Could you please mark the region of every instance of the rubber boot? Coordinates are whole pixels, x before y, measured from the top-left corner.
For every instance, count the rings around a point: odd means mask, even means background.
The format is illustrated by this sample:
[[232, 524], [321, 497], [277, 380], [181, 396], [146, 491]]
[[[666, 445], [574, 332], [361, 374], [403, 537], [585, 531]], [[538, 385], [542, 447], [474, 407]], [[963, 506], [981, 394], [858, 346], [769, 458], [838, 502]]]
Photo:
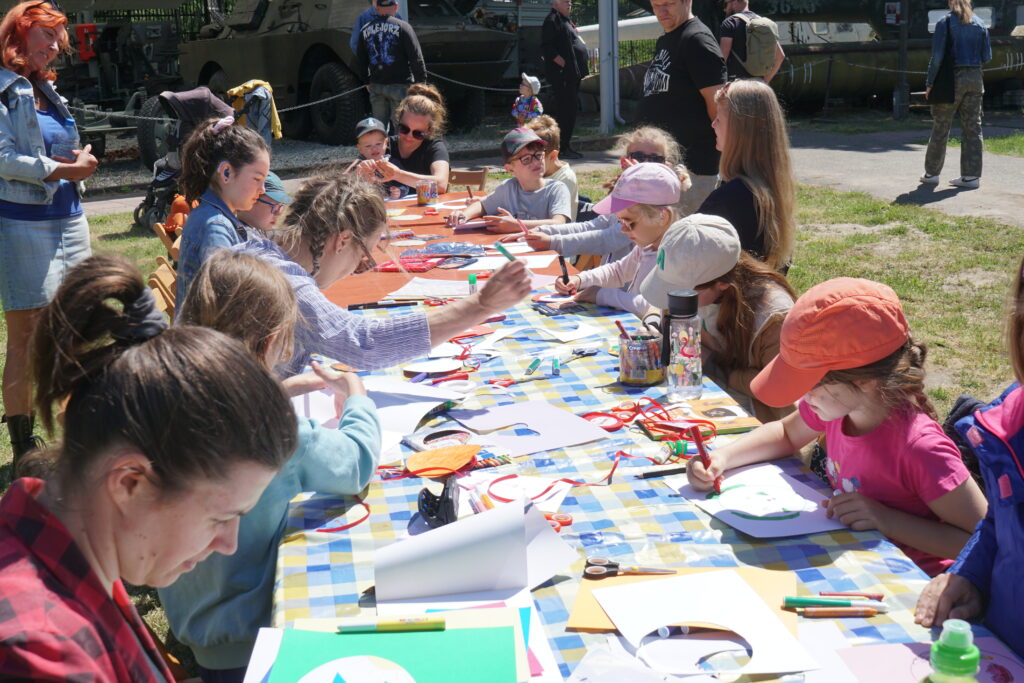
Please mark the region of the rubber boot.
[[34, 417], [30, 415], [4, 415], [1, 421], [7, 424], [12, 447], [13, 455], [12, 469], [16, 478], [18, 474], [18, 463], [22, 456], [35, 449], [41, 448], [44, 444], [41, 438], [33, 434], [34, 422]]

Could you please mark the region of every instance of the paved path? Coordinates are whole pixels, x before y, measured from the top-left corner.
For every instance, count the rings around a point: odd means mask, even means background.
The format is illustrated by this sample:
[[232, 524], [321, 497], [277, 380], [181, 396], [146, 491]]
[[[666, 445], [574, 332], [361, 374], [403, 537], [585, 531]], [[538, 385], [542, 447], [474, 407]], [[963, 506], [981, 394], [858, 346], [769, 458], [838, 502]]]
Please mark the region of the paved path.
[[[794, 166], [798, 180], [803, 183], [827, 186], [842, 190], [865, 192], [884, 201], [915, 204], [957, 215], [985, 216], [1004, 223], [1024, 227], [1024, 158], [986, 154], [981, 188], [977, 190], [959, 190], [948, 185], [948, 180], [959, 175], [959, 148], [949, 148], [939, 186], [919, 184], [918, 179], [923, 170], [927, 131], [901, 131], [848, 135], [797, 130], [792, 135]], [[87, 215], [94, 216], [133, 210], [143, 198], [138, 195], [116, 198], [106, 197], [85, 202]], [[616, 156], [611, 150], [586, 152], [583, 160], [571, 162], [576, 170], [594, 170], [608, 167], [616, 162]], [[1021, 131], [1016, 125], [1024, 127], [1024, 121], [1000, 119], [1001, 127], [985, 127], [987, 137]], [[460, 161], [453, 159], [453, 165], [462, 168], [501, 167], [502, 161], [496, 157]], [[302, 178], [285, 179], [285, 187], [292, 192], [302, 183]], [[951, 134], [958, 135], [956, 127]]]

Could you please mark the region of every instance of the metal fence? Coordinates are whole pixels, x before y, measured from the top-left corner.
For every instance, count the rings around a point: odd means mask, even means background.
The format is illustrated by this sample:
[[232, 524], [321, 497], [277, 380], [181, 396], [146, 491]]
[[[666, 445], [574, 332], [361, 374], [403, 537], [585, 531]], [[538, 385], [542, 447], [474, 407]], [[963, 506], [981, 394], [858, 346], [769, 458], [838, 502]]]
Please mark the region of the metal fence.
[[[231, 11], [237, 0], [190, 0], [176, 9], [170, 10], [147, 9], [129, 10], [98, 10], [93, 12], [93, 20], [98, 23], [108, 22], [114, 20], [147, 21], [169, 21], [174, 23], [180, 41], [196, 40], [202, 27], [210, 23], [213, 13], [218, 12], [225, 15]], [[75, 13], [71, 12], [73, 20]]]

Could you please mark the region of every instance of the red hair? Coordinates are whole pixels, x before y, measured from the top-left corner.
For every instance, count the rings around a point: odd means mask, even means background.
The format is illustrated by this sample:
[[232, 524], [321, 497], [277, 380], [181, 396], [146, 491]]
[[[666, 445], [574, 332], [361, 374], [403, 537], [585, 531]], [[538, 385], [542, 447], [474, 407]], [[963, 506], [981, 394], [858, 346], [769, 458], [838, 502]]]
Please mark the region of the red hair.
[[47, 28], [59, 27], [64, 29], [64, 36], [60, 43], [61, 52], [68, 52], [70, 48], [66, 28], [68, 21], [65, 15], [51, 6], [49, 2], [35, 0], [20, 3], [9, 10], [0, 23], [0, 51], [3, 67], [31, 80], [55, 80], [57, 74], [51, 70], [32, 72], [29, 67], [26, 53], [27, 35], [31, 28], [38, 25]]

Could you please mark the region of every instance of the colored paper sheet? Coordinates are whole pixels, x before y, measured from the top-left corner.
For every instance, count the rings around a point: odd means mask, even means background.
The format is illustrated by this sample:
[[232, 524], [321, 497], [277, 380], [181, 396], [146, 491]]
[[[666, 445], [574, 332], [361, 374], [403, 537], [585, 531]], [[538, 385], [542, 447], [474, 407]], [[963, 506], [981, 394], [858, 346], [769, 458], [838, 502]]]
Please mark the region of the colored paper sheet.
[[[904, 643], [864, 646], [838, 650], [839, 655], [859, 681], [884, 681], [888, 683], [918, 683], [926, 679], [933, 671], [929, 663], [931, 643]], [[1006, 683], [1024, 680], [1024, 665], [1001, 641], [993, 637], [979, 637], [974, 641], [981, 652], [981, 663], [977, 679], [978, 683]]]
[[[661, 580], [594, 589], [594, 595], [617, 629], [643, 656], [646, 637], [662, 626], [674, 624], [713, 624], [743, 637], [751, 651], [750, 661], [729, 673], [740, 674], [768, 674], [803, 671], [819, 668], [818, 664], [770, 608], [738, 573], [732, 570], [720, 570], [694, 575], [669, 577]], [[670, 670], [662, 670], [676, 675], [704, 673], [699, 662], [680, 661]]]
[[[460, 271], [472, 271], [495, 270], [509, 261], [503, 256], [486, 256], [478, 258], [475, 262], [459, 268]], [[531, 255], [519, 256], [518, 259], [524, 262], [527, 267], [533, 269], [539, 269], [547, 267], [556, 259], [556, 255], [552, 254], [546, 254], [542, 255]]]
[[759, 464], [728, 471], [724, 477], [721, 495], [710, 492], [699, 492], [687, 484], [678, 489], [680, 494], [710, 514], [740, 531], [758, 538], [770, 538], [803, 535], [836, 530], [844, 530], [848, 528], [835, 520], [828, 518], [822, 504], [827, 499], [824, 495], [784, 473], [775, 464]]
[[[614, 625], [593, 595], [594, 589], [642, 582], [662, 580], [667, 576], [626, 575], [605, 578], [598, 580], [581, 580], [576, 599], [566, 625], [567, 629], [590, 632], [611, 631], [616, 629]], [[797, 613], [781, 609], [784, 597], [796, 595], [797, 578], [795, 573], [788, 571], [775, 571], [752, 567], [738, 567], [733, 569], [765, 602], [793, 635], [797, 634]], [[676, 569], [677, 575], [687, 576], [718, 571], [722, 568], [706, 567], [689, 567]], [[713, 624], [694, 623], [690, 626], [716, 628]], [[639, 560], [630, 559], [628, 564], [645, 564]]]
[[[606, 439], [610, 434], [593, 423], [565, 410], [544, 401], [529, 401], [485, 408], [471, 409], [453, 409], [448, 412], [451, 417], [469, 429], [487, 434], [487, 442], [495, 445], [513, 457], [541, 452]], [[516, 433], [515, 427], [519, 427], [520, 433]]]
[[436, 631], [359, 634], [331, 634], [285, 629], [279, 651], [269, 677], [269, 683], [336, 683], [343, 682], [378, 683], [449, 683], [453, 681], [505, 682], [516, 683], [516, 670], [514, 628], [509, 627], [458, 629]]

